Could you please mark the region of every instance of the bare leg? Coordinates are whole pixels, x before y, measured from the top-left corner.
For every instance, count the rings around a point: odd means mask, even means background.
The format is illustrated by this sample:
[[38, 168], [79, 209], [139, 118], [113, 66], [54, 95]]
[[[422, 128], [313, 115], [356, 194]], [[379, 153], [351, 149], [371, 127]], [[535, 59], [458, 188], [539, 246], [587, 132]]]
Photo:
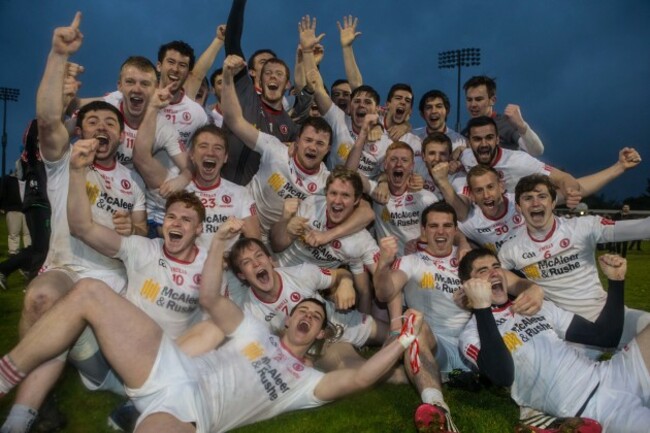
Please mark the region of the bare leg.
[[435, 337], [428, 326], [424, 323], [418, 336], [420, 352], [419, 354], [421, 363], [419, 374], [414, 374], [410, 364], [408, 350], [405, 351], [404, 358], [404, 366], [410, 381], [414, 384], [419, 393], [428, 388], [432, 388], [442, 392], [442, 388], [439, 367], [436, 360], [435, 355], [437, 344]]
[[164, 413], [153, 413], [145, 418], [138, 427], [135, 432], [138, 433], [191, 433], [196, 432], [195, 426], [189, 423], [182, 422], [170, 414]]
[[83, 279], [74, 286], [71, 292], [36, 323], [9, 355], [18, 369], [23, 372], [28, 373], [44, 362], [56, 356], [72, 345], [87, 324], [93, 328], [99, 344], [108, 361], [129, 387], [137, 388], [143, 385], [153, 366], [163, 332], [156, 323], [130, 302], [116, 294], [102, 281], [91, 279]]

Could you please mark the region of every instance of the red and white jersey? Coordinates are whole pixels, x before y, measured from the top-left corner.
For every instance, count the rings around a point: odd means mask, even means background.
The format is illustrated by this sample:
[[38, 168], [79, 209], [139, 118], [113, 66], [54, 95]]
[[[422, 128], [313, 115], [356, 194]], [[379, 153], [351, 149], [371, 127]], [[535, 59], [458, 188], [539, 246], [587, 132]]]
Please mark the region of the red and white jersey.
[[[500, 179], [504, 182], [506, 190], [514, 193], [516, 184], [522, 177], [533, 174], [540, 174], [549, 175], [551, 171], [552, 167], [535, 158], [524, 152], [505, 149], [498, 146], [496, 156], [494, 160], [490, 165], [498, 172]], [[467, 148], [461, 155], [461, 161], [467, 171], [477, 164], [477, 162], [471, 148]]]
[[166, 122], [172, 125], [179, 135], [183, 150], [188, 149], [191, 137], [196, 129], [208, 123], [208, 117], [203, 107], [199, 104], [188, 97], [183, 93], [183, 98], [177, 103], [173, 103], [164, 108], [159, 111], [159, 119], [164, 118]]
[[[444, 134], [449, 137], [452, 143], [452, 151], [456, 149], [461, 146], [467, 147], [467, 142], [466, 137], [452, 129], [446, 126], [445, 127]], [[426, 126], [412, 130], [412, 133], [419, 137], [423, 141], [429, 134]]]
[[514, 194], [507, 193], [502, 197], [506, 208], [503, 214], [493, 219], [485, 215], [476, 203], [472, 205], [465, 221], [459, 222], [459, 227], [465, 236], [477, 244], [494, 252], [498, 253], [504, 243], [514, 237], [518, 230], [517, 229], [525, 225], [525, 221], [523, 217], [516, 209], [514, 198]]
[[359, 347], [365, 344], [371, 332], [373, 324], [372, 318], [356, 310], [338, 312], [334, 304], [320, 295], [319, 291], [329, 289], [333, 283], [331, 271], [309, 263], [304, 263], [298, 266], [274, 268], [279, 277], [281, 286], [280, 291], [276, 300], [268, 303], [260, 300], [252, 290], [244, 307], [244, 311], [249, 312], [260, 320], [266, 323], [271, 331], [279, 335], [285, 330], [285, 320], [296, 305], [305, 298], [316, 298], [326, 303], [328, 321], [336, 331], [337, 341], [348, 342]]
[[471, 313], [458, 307], [453, 300], [453, 295], [461, 286], [458, 270], [457, 248], [455, 246], [451, 253], [444, 257], [437, 257], [420, 248], [417, 252], [397, 259], [393, 264], [392, 269], [403, 271], [409, 278], [403, 290], [406, 305], [422, 312], [427, 323], [435, 333], [450, 337], [458, 337], [469, 319]]
[[[424, 161], [420, 159], [416, 159], [415, 163], [414, 172], [422, 176], [424, 180], [424, 189], [433, 193], [437, 196], [439, 200], [445, 200], [439, 189], [434, 182]], [[455, 173], [449, 174], [448, 179], [456, 193], [461, 196], [469, 196], [469, 189], [466, 178], [467, 174], [463, 169]]]
[[139, 236], [130, 236], [123, 238], [117, 257], [123, 261], [126, 267], [128, 279], [126, 298], [149, 316], [174, 340], [190, 327], [201, 320], [202, 312], [199, 306], [199, 288], [202, 270], [207, 256], [207, 250], [198, 246], [193, 262], [184, 262], [171, 257], [165, 252], [162, 239], [150, 239]]
[[[280, 266], [293, 266], [308, 262], [323, 268], [337, 268], [346, 263], [353, 274], [360, 274], [364, 272], [364, 265], [374, 269], [379, 252], [377, 244], [368, 231], [364, 229], [352, 234], [332, 241], [328, 244], [314, 248], [309, 246], [299, 239], [295, 240], [289, 247], [280, 253], [276, 257]], [[327, 230], [328, 222], [326, 211], [326, 200], [324, 196], [311, 196], [303, 200], [297, 212], [297, 216], [305, 217], [310, 228], [322, 231]]]
[[421, 190], [417, 192], [406, 192], [399, 196], [390, 194], [388, 203], [385, 206], [373, 201], [373, 209], [375, 213], [375, 227], [378, 239], [391, 235], [397, 238], [399, 251], [398, 256], [403, 254], [405, 244], [410, 241], [419, 237], [421, 232], [421, 213], [426, 207], [440, 200], [431, 192], [425, 190]]
[[260, 166], [257, 173], [248, 185], [249, 190], [256, 204], [261, 227], [264, 232], [268, 232], [273, 224], [281, 218], [285, 198], [295, 198], [304, 199], [313, 194], [323, 194], [329, 172], [322, 162], [318, 169], [312, 172], [302, 169], [295, 158], [289, 155], [287, 146], [271, 135], [260, 132], [256, 144], [255, 151], [261, 154]]
[[[240, 219], [244, 219], [252, 215], [256, 214], [256, 209], [255, 204], [248, 190], [244, 187], [235, 184], [223, 178], [219, 178], [218, 182], [213, 186], [205, 188], [198, 185], [194, 179], [187, 187], [186, 190], [193, 193], [199, 197], [205, 209], [206, 215], [203, 225], [203, 231], [198, 242], [206, 248], [209, 248], [213, 236], [221, 225], [230, 217], [235, 217]], [[229, 247], [236, 242], [236, 239], [232, 239]]]
[[421, 153], [422, 149], [421, 140], [418, 136], [411, 132], [407, 132], [399, 138], [398, 142], [399, 141], [406, 143], [410, 146], [414, 153], [414, 157], [417, 162], [421, 157]]
[[[182, 153], [181, 142], [177, 131], [166, 122], [158, 121], [156, 125], [156, 129], [155, 140], [153, 144], [153, 154], [156, 155], [163, 151], [167, 154], [169, 162], [165, 161], [164, 166], [170, 168], [170, 158]], [[131, 126], [125, 120], [124, 131], [125, 133], [117, 152], [117, 161], [133, 171], [133, 166], [132, 157], [134, 144], [138, 129]], [[115, 91], [104, 96], [104, 100], [117, 108], [123, 113], [123, 94], [119, 91]]]
[[[492, 310], [496, 324], [505, 344], [512, 356], [515, 368], [514, 382], [511, 387], [511, 397], [520, 405], [528, 406], [561, 417], [571, 417], [577, 414], [599, 382], [599, 363], [580, 355], [574, 347], [566, 344], [563, 340], [574, 315], [557, 307], [550, 302], [544, 302], [540, 311], [535, 316], [524, 316], [512, 313], [510, 303]], [[461, 349], [466, 358], [476, 365], [479, 352], [481, 347], [476, 320], [473, 316], [460, 336]]]
[[[196, 376], [199, 383], [199, 401], [203, 403], [197, 412], [197, 432], [222, 432], [229, 431], [237, 427], [270, 418], [284, 412], [320, 406], [325, 403], [314, 396], [315, 389], [325, 374], [304, 364], [304, 360], [296, 358], [282, 343], [278, 337], [271, 335], [266, 327], [256, 319], [248, 314], [244, 314], [244, 320], [221, 347], [191, 360], [197, 367]], [[203, 416], [207, 416], [210, 420], [204, 420]]]
[[223, 126], [223, 116], [221, 112], [214, 106], [209, 112], [209, 114], [212, 119], [212, 121], [216, 126], [221, 127]]
[[[80, 273], [90, 270], [100, 271], [105, 270], [115, 270], [124, 273], [124, 265], [118, 260], [101, 254], [70, 234], [67, 215], [67, 202], [69, 183], [69, 173], [70, 151], [67, 151], [58, 161], [52, 162], [44, 160], [47, 178], [47, 191], [52, 210], [52, 227], [48, 254], [44, 264], [45, 268], [56, 268], [65, 267]], [[116, 211], [145, 211], [145, 205], [142, 179], [133, 172], [115, 161], [114, 167], [106, 168], [95, 165], [88, 169], [86, 175], [86, 190], [91, 205], [92, 219], [97, 223], [113, 229], [114, 227], [112, 218]]]
[[330, 125], [333, 131], [331, 148], [327, 162], [327, 168], [332, 169], [338, 165], [345, 165], [348, 157], [354, 145], [355, 140], [351, 133], [351, 126], [350, 119], [339, 107], [332, 103], [331, 107], [323, 117]]
[[592, 321], [597, 318], [605, 303], [607, 296], [599, 280], [595, 255], [597, 243], [611, 240], [615, 222], [608, 219], [594, 216], [585, 216], [577, 218], [567, 219], [556, 217], [552, 228], [546, 238], [538, 241], [531, 238], [525, 226], [519, 229], [519, 233], [499, 250], [499, 258], [504, 268], [522, 271], [528, 279], [540, 285], [544, 290], [545, 296], [561, 308], [580, 315]]
[[368, 178], [374, 180], [383, 172], [383, 168], [386, 152], [388, 148], [392, 143], [392, 139], [384, 132], [379, 140], [375, 142], [367, 142], [364, 144], [357, 171]]

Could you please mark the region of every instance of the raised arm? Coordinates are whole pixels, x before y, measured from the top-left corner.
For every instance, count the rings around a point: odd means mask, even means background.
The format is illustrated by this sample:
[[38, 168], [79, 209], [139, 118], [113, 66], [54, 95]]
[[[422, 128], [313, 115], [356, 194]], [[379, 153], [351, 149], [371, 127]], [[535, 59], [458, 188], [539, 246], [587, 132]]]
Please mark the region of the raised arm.
[[234, 80], [235, 75], [245, 67], [244, 59], [234, 55], [230, 55], [224, 60], [223, 73], [223, 82], [221, 106], [223, 111], [224, 122], [243, 143], [254, 151], [259, 135], [259, 131], [243, 117], [241, 106], [236, 92]]
[[241, 39], [243, 31], [245, 6], [246, 6], [246, 0], [233, 0], [233, 2], [229, 14], [225, 31], [225, 56], [234, 55], [245, 58], [241, 45]]
[[408, 280], [408, 276], [402, 270], [393, 270], [392, 266], [397, 254], [398, 248], [397, 239], [393, 236], [383, 237], [379, 242], [380, 254], [373, 277], [373, 283], [375, 287], [375, 295], [380, 302], [388, 302], [392, 299], [401, 294], [401, 292]]
[[340, 41], [343, 54], [343, 58], [346, 76], [352, 90], [353, 90], [362, 85], [363, 81], [361, 73], [358, 67], [352, 46], [357, 37], [363, 33], [356, 31], [359, 18], [350, 16], [343, 17], [343, 25], [337, 21], [337, 25], [340, 33]]
[[[375, 216], [374, 212], [369, 203], [362, 199], [357, 207], [349, 217], [340, 224], [332, 228], [323, 231], [315, 230], [309, 230], [304, 237], [304, 242], [313, 247], [316, 247], [327, 244], [335, 239], [353, 234], [365, 228], [374, 220]], [[364, 192], [368, 182], [365, 176], [361, 176], [364, 183]]]
[[580, 201], [583, 195], [580, 183], [570, 174], [552, 167], [549, 176], [556, 186], [557, 185], [566, 203], [567, 207], [574, 208]]
[[356, 293], [351, 272], [342, 268], [331, 270], [332, 276], [332, 284], [330, 288], [330, 297], [334, 302], [338, 310], [346, 310], [352, 308], [356, 301]]
[[364, 146], [369, 139], [370, 131], [375, 125], [378, 125], [379, 119], [377, 114], [367, 114], [364, 118], [364, 123], [347, 158], [345, 165], [348, 169], [355, 171], [359, 169], [359, 165]]
[[441, 192], [445, 201], [453, 207], [457, 215], [458, 221], [465, 221], [469, 213], [471, 206], [471, 204], [468, 197], [458, 195], [457, 193], [449, 181], [449, 162], [439, 162], [434, 167], [429, 169], [430, 174], [435, 184]]
[[187, 96], [194, 100], [203, 80], [207, 73], [214, 63], [216, 58], [224, 43], [226, 26], [222, 24], [217, 27], [216, 35], [210, 44], [197, 60], [184, 85], [184, 89]]
[[509, 121], [513, 124], [519, 133], [520, 137], [518, 141], [519, 147], [531, 155], [537, 157], [542, 155], [544, 151], [544, 145], [538, 136], [524, 120], [519, 106], [514, 104], [508, 104], [504, 110], [504, 114]]
[[282, 252], [291, 245], [295, 240], [304, 235], [307, 230], [307, 218], [296, 216], [300, 205], [300, 200], [297, 198], [289, 198], [284, 200], [283, 209], [283, 214], [280, 220], [273, 224], [270, 233], [270, 239], [272, 250], [276, 252]]
[[70, 26], [55, 29], [52, 41], [52, 47], [48, 57], [45, 70], [37, 93], [36, 112], [38, 123], [40, 150], [43, 157], [49, 161], [57, 161], [64, 155], [69, 145], [69, 135], [62, 120], [64, 112], [64, 103], [63, 88], [68, 58], [80, 48], [84, 36], [79, 29], [81, 18], [81, 13], [77, 12]]
[[316, 37], [316, 25], [317, 21], [315, 17], [312, 19], [308, 16], [303, 16], [298, 25], [299, 38], [303, 59], [303, 67], [305, 71], [310, 71], [317, 68], [316, 60], [314, 51], [322, 39], [326, 34], [322, 34]]
[[333, 103], [324, 86], [322, 77], [317, 69], [313, 69], [309, 70], [306, 70], [306, 78], [309, 89], [314, 92], [314, 99], [318, 107], [320, 114], [323, 115], [329, 111]]
[[202, 308], [208, 312], [213, 322], [227, 335], [235, 331], [243, 319], [243, 314], [240, 308], [228, 298], [221, 295], [221, 287], [223, 278], [224, 262], [224, 257], [229, 241], [240, 234], [244, 221], [234, 218], [230, 218], [220, 226], [217, 232], [213, 237], [207, 257], [202, 272], [199, 293], [199, 302]]
[[588, 196], [598, 191], [603, 187], [621, 175], [626, 171], [635, 167], [640, 164], [642, 160], [638, 152], [633, 148], [625, 147], [619, 151], [618, 158], [615, 164], [605, 169], [587, 176], [582, 177], [577, 179], [582, 189], [583, 196]]
[[121, 245], [122, 237], [113, 230], [93, 221], [90, 201], [86, 189], [86, 172], [93, 161], [98, 144], [98, 139], [83, 139], [77, 141], [71, 151], [69, 181], [69, 188], [67, 202], [67, 209], [68, 223], [71, 235], [76, 237], [100, 253], [113, 258], [118, 252]]

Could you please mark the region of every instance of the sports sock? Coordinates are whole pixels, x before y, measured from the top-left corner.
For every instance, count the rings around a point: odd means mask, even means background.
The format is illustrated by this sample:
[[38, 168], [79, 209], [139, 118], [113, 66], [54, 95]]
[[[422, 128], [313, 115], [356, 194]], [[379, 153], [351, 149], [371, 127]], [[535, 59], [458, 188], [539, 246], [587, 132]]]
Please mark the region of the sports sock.
[[439, 406], [449, 412], [449, 408], [445, 402], [442, 394], [440, 390], [433, 388], [425, 388], [421, 393], [421, 398], [423, 403], [425, 403]]
[[13, 405], [9, 414], [5, 422], [0, 429], [0, 433], [28, 433], [37, 417], [39, 411], [24, 405], [16, 404]]
[[19, 371], [9, 357], [9, 355], [5, 355], [4, 357], [0, 359], [0, 396], [1, 396], [7, 393], [17, 384], [25, 377], [25, 374]]

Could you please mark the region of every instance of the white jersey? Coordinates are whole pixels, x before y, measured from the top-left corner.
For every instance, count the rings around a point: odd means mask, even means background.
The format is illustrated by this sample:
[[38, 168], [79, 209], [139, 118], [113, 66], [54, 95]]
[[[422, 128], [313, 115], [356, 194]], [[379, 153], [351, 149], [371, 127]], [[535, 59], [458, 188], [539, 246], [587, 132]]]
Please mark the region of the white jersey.
[[434, 256], [421, 248], [415, 253], [397, 259], [393, 264], [392, 269], [402, 271], [408, 276], [408, 280], [403, 290], [406, 305], [422, 312], [427, 323], [434, 333], [449, 337], [458, 337], [470, 317], [471, 313], [458, 307], [454, 302], [453, 295], [461, 286], [458, 270], [457, 248], [455, 246], [449, 256], [441, 257]]
[[[439, 200], [445, 200], [440, 190], [434, 182], [424, 161], [420, 159], [416, 159], [414, 168], [414, 172], [423, 177], [424, 183], [424, 189], [433, 193], [437, 196]], [[466, 178], [467, 173], [462, 169], [454, 173], [448, 174], [448, 179], [454, 190], [459, 196], [469, 196], [470, 193]]]
[[164, 118], [167, 123], [171, 124], [178, 133], [184, 152], [189, 146], [191, 137], [196, 129], [208, 123], [208, 118], [206, 112], [202, 106], [185, 95], [183, 90], [182, 99], [177, 103], [172, 103], [159, 111], [159, 119]]
[[304, 364], [304, 360], [296, 358], [283, 346], [278, 337], [271, 335], [265, 325], [246, 313], [242, 322], [224, 345], [218, 349], [191, 360], [196, 364], [202, 402], [205, 410], [200, 412], [208, 414], [211, 418], [208, 425], [197, 424], [197, 432], [225, 432], [237, 427], [270, 418], [284, 412], [319, 406], [326, 403], [316, 398], [314, 391], [324, 374]]
[[516, 209], [514, 198], [514, 194], [506, 193], [503, 197], [505, 208], [505, 212], [501, 215], [493, 219], [484, 214], [477, 204], [472, 205], [465, 221], [459, 222], [459, 228], [467, 238], [471, 240], [478, 245], [488, 249], [497, 254], [504, 243], [514, 237], [520, 227], [525, 225], [524, 219]]
[[354, 145], [355, 140], [351, 134], [351, 123], [348, 123], [350, 118], [335, 104], [332, 103], [331, 108], [322, 116], [330, 125], [333, 131], [332, 138], [332, 145], [327, 162], [327, 166], [330, 170], [339, 165], [345, 165], [348, 157]]
[[[181, 142], [177, 131], [166, 122], [159, 120], [156, 125], [156, 130], [152, 153], [156, 155], [160, 152], [164, 151], [167, 155], [168, 159], [182, 153]], [[124, 136], [117, 151], [117, 161], [129, 169], [133, 170], [133, 166], [132, 157], [134, 144], [138, 129], [131, 126], [125, 120], [124, 131]], [[104, 100], [117, 108], [124, 114], [123, 103], [123, 94], [119, 91], [115, 91], [104, 96]], [[170, 163], [165, 160], [163, 164], [165, 167], [170, 168]]]
[[199, 305], [199, 287], [203, 265], [207, 256], [207, 250], [198, 246], [193, 262], [182, 262], [168, 255], [164, 250], [163, 239], [150, 239], [139, 236], [130, 236], [123, 239], [117, 255], [125, 264], [128, 278], [128, 285], [126, 298], [149, 316], [173, 339], [181, 335], [190, 327], [201, 320], [202, 314]]
[[[67, 215], [67, 202], [69, 183], [69, 165], [71, 153], [69, 149], [58, 161], [52, 162], [44, 160], [47, 178], [47, 191], [52, 210], [52, 227], [48, 254], [44, 264], [44, 269], [65, 267], [79, 273], [87, 271], [102, 271], [106, 270], [124, 273], [124, 265], [118, 260], [103, 255], [70, 234]], [[116, 162], [112, 168], [102, 168], [96, 165], [88, 169], [86, 175], [86, 190], [90, 202], [93, 221], [112, 229], [114, 229], [112, 218], [115, 211], [145, 211], [142, 180], [132, 172]]]
[[[523, 316], [512, 312], [510, 303], [492, 310], [496, 324], [505, 344], [512, 356], [515, 367], [514, 381], [511, 387], [511, 397], [520, 405], [528, 406], [556, 416], [567, 417], [575, 416], [588, 399], [590, 394], [598, 385], [600, 379], [598, 375], [599, 363], [580, 355], [574, 347], [566, 344], [563, 340], [574, 315], [557, 307], [550, 302], [544, 302], [540, 311], [535, 316]], [[461, 350], [469, 360], [475, 364], [481, 347], [476, 320], [473, 316], [461, 336]]]
[[287, 146], [271, 135], [260, 132], [256, 144], [255, 151], [260, 153], [261, 157], [259, 170], [248, 185], [249, 190], [256, 204], [261, 227], [264, 232], [268, 232], [273, 224], [281, 218], [285, 198], [291, 198], [304, 199], [313, 194], [323, 194], [329, 172], [322, 162], [318, 170], [310, 172], [300, 167], [295, 158], [289, 155]]
[[277, 299], [272, 302], [264, 302], [251, 290], [248, 300], [244, 306], [244, 310], [266, 323], [270, 330], [279, 336], [286, 329], [285, 320], [296, 305], [304, 299], [309, 298], [316, 298], [324, 302], [326, 306], [328, 321], [335, 331], [334, 338], [338, 341], [348, 342], [358, 347], [362, 346], [367, 340], [372, 330], [373, 318], [356, 310], [341, 312], [337, 311], [333, 302], [324, 299], [318, 291], [330, 288], [334, 282], [330, 271], [309, 263], [304, 263], [298, 266], [274, 268], [279, 277], [281, 286]]
[[[218, 182], [214, 185], [210, 187], [200, 187], [194, 179], [185, 190], [192, 192], [200, 199], [205, 209], [206, 215], [203, 225], [203, 231], [199, 239], [199, 244], [209, 248], [213, 236], [221, 225], [230, 217], [235, 217], [240, 219], [244, 219], [256, 214], [256, 210], [255, 203], [246, 188], [235, 184], [223, 178], [219, 178]], [[236, 239], [232, 239], [230, 247], [236, 242]]]
[[595, 254], [597, 243], [606, 242], [613, 238], [614, 221], [592, 215], [570, 219], [556, 218], [552, 229], [545, 239], [537, 241], [530, 237], [525, 226], [520, 228], [516, 236], [505, 244], [499, 252], [499, 258], [503, 266], [508, 269], [515, 269], [523, 272], [527, 278], [540, 285], [544, 290], [545, 296], [561, 308], [573, 312], [593, 321], [598, 317], [606, 300], [606, 294], [599, 280]]
[[421, 140], [418, 136], [411, 132], [408, 132], [403, 135], [397, 140], [405, 143], [409, 145], [414, 152], [414, 156], [416, 161], [421, 158], [422, 144]]
[[373, 203], [373, 209], [375, 213], [375, 227], [378, 239], [391, 235], [397, 238], [399, 251], [398, 256], [403, 254], [405, 244], [414, 239], [419, 238], [421, 231], [421, 213], [426, 207], [440, 200], [431, 192], [425, 190], [421, 190], [417, 192], [412, 192], [406, 191], [403, 195], [397, 196], [390, 194], [388, 203], [384, 205], [376, 202]]
[[[539, 174], [550, 175], [552, 167], [529, 155], [528, 153], [506, 149], [497, 146], [497, 153], [494, 160], [490, 165], [498, 172], [500, 179], [504, 182], [507, 192], [514, 192], [516, 184], [522, 177], [533, 174]], [[471, 148], [467, 148], [461, 155], [461, 161], [467, 171], [478, 164]]]
[[223, 126], [223, 114], [214, 106], [209, 112], [209, 114], [212, 119], [212, 121], [216, 126], [221, 127]]
[[[458, 147], [462, 146], [467, 147], [467, 141], [465, 137], [461, 134], [450, 128], [445, 126], [444, 134], [448, 136], [452, 143], [452, 151], [456, 150]], [[412, 130], [412, 133], [419, 137], [423, 141], [429, 134], [426, 126]]]
[[368, 178], [374, 180], [382, 173], [383, 169], [386, 152], [392, 141], [388, 135], [384, 132], [379, 140], [375, 142], [366, 142], [364, 145], [359, 162], [359, 165], [357, 171]]
[[[352, 234], [332, 241], [328, 244], [315, 248], [309, 246], [298, 238], [286, 249], [280, 253], [276, 257], [280, 266], [295, 266], [306, 262], [310, 262], [324, 268], [336, 268], [343, 264], [349, 265], [352, 274], [360, 274], [364, 272], [364, 266], [374, 268], [379, 253], [379, 249], [375, 241], [365, 229]], [[326, 199], [322, 196], [311, 196], [302, 201], [296, 216], [305, 217], [310, 228], [322, 231], [327, 228]]]

